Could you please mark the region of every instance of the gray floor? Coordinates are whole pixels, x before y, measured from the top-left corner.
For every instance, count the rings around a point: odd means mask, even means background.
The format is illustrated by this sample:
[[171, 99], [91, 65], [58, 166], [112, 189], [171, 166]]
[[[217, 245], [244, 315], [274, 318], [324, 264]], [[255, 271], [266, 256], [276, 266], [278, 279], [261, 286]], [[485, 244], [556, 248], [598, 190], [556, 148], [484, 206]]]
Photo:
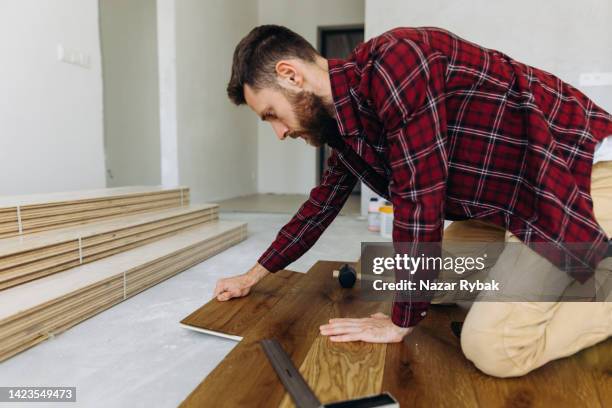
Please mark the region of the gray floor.
[[[308, 199], [308, 195], [294, 194], [254, 194], [245, 196], [237, 197], [219, 202], [220, 212], [241, 212], [264, 213], [275, 213], [292, 214]], [[360, 216], [361, 197], [357, 193], [349, 196], [342, 208], [340, 213], [341, 215]]]
[[[178, 321], [210, 299], [216, 279], [246, 271], [273, 239], [277, 231], [291, 216], [282, 214], [260, 214], [231, 213], [221, 215], [223, 219], [242, 220], [249, 223], [249, 236], [246, 241], [86, 321], [58, 336], [18, 355], [0, 365], [0, 386], [77, 386], [77, 404], [34, 404], [35, 407], [81, 407], [175, 407], [223, 358], [235, 346], [235, 342], [190, 331], [179, 327]], [[350, 216], [339, 216], [319, 241], [307, 254], [289, 267], [294, 270], [304, 272], [319, 259], [354, 260], [358, 258], [360, 241], [382, 241], [378, 235], [367, 231], [366, 221]], [[2, 406], [13, 406], [23, 408], [28, 404], [0, 404]]]

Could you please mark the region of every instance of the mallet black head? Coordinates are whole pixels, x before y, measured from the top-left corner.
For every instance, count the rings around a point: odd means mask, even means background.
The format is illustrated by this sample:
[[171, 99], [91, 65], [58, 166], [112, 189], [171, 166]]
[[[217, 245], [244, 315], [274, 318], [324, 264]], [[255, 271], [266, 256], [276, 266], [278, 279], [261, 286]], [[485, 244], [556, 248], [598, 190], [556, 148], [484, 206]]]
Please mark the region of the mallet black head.
[[357, 277], [356, 271], [352, 267], [346, 264], [340, 268], [338, 277], [340, 284], [343, 288], [350, 288], [354, 287]]

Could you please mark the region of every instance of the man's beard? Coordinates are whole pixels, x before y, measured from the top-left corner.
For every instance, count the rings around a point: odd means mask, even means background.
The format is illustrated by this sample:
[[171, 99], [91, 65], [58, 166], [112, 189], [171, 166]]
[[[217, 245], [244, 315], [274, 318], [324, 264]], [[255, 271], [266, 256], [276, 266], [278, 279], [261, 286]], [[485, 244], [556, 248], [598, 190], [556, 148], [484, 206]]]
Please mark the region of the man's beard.
[[332, 113], [332, 107], [325, 103], [321, 97], [311, 92], [303, 91], [298, 93], [285, 90], [284, 93], [291, 105], [298, 121], [300, 128], [289, 133], [289, 137], [296, 138], [300, 136], [304, 136], [308, 143], [316, 147], [320, 147], [329, 141], [333, 137], [338, 134], [338, 128], [335, 118]]

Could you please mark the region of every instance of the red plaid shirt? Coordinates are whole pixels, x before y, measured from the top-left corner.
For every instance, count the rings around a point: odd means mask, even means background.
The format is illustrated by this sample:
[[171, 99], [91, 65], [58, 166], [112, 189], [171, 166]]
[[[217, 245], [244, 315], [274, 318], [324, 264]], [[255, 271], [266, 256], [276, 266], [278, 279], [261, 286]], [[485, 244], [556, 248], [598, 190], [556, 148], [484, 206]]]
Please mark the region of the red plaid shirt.
[[[312, 190], [308, 199], [261, 257], [258, 262], [272, 272], [283, 268], [298, 258], [312, 246], [341, 209], [358, 179], [392, 202], [394, 207], [393, 242], [442, 242], [444, 218], [454, 220], [476, 218], [502, 226], [526, 242], [551, 242], [562, 246], [566, 242], [606, 243], [607, 237], [594, 218], [590, 193], [590, 178], [595, 144], [612, 133], [612, 117], [575, 88], [548, 73], [518, 62], [500, 52], [483, 48], [438, 28], [397, 28], [358, 46], [347, 60], [329, 60], [329, 70], [339, 131], [345, 144], [334, 150], [320, 185]], [[395, 302], [392, 315], [393, 323], [402, 326], [413, 326], [426, 316], [428, 302]], [[575, 255], [592, 268], [603, 256], [602, 250]]]

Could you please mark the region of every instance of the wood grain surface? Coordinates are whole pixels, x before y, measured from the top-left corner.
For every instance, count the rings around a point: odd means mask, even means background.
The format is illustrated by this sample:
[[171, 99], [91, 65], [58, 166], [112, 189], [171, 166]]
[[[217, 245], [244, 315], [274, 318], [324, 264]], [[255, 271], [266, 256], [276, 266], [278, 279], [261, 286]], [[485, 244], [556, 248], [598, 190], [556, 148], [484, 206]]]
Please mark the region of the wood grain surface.
[[[378, 394], [381, 389], [387, 344], [362, 344], [354, 342], [346, 343], [333, 343], [327, 337], [317, 336], [314, 341], [306, 357], [300, 367], [300, 372], [316, 395], [320, 398], [321, 402], [326, 403], [350, 399], [356, 396], [364, 396]], [[285, 408], [296, 407], [288, 393], [284, 395], [280, 407]]]
[[0, 197], [0, 238], [32, 233], [113, 218], [128, 214], [133, 214], [189, 205], [189, 189], [181, 187], [173, 188], [151, 187], [122, 187], [106, 189], [7, 197]]
[[0, 290], [62, 271], [81, 264], [90, 262], [138, 247], [169, 236], [188, 228], [212, 221], [218, 218], [216, 205], [207, 204], [178, 208], [150, 213], [125, 216], [119, 219], [102, 221], [90, 224], [37, 233], [19, 237], [0, 239]]
[[[340, 266], [342, 262], [318, 262], [308, 273], [295, 283], [294, 289], [285, 293], [269, 312], [244, 332], [244, 338], [183, 402], [182, 407], [261, 407], [294, 406], [260, 347], [259, 340], [276, 337], [322, 402], [330, 402], [388, 391], [405, 407], [611, 407], [612, 383], [612, 338], [573, 356], [552, 362], [520, 378], [501, 379], [488, 376], [479, 371], [463, 356], [459, 341], [450, 330], [450, 322], [465, 319], [466, 310], [455, 306], [432, 306], [428, 316], [402, 343], [383, 345], [359, 343], [333, 344], [319, 335], [318, 326], [332, 317], [362, 317], [378, 311], [388, 312], [391, 305], [359, 301], [358, 289], [341, 289], [336, 281], [331, 278], [332, 270]], [[223, 316], [223, 307], [215, 312]]]
[[243, 337], [246, 331], [263, 318], [285, 293], [291, 290], [298, 281], [304, 274], [287, 270], [283, 270], [267, 276], [252, 289], [249, 296], [233, 300], [229, 302], [220, 302], [213, 299], [180, 321], [183, 325], [190, 326], [196, 329], [204, 329], [211, 332], [216, 332], [230, 336]]
[[318, 262], [296, 283], [294, 291], [286, 293], [265, 317], [245, 332], [244, 338], [187, 398], [181, 405], [187, 407], [249, 407], [253, 406], [272, 407], [278, 406], [285, 395], [285, 391], [268, 361], [259, 344], [259, 340], [266, 338], [276, 338], [298, 367], [302, 364], [313, 342], [318, 335], [319, 326], [333, 316], [337, 316], [338, 302], [342, 302], [344, 295], [351, 295], [352, 291], [339, 291], [337, 281], [333, 281], [331, 271], [343, 264], [339, 262]]
[[8, 358], [144, 290], [245, 239], [247, 233], [246, 224], [227, 221], [216, 221], [185, 230], [173, 236], [94, 262], [76, 267], [44, 278], [7, 289], [0, 295], [0, 362]]

